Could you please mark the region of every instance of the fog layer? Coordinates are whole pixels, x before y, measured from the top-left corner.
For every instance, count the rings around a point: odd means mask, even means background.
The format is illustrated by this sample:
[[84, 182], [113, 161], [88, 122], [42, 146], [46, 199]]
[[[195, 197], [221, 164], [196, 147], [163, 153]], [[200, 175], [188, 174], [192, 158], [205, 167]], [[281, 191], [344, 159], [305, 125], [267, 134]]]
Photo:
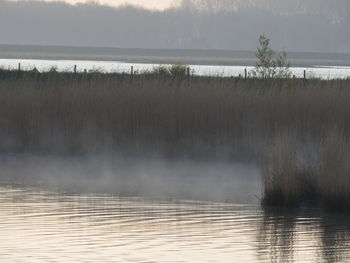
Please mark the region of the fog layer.
[[219, 49], [248, 50], [255, 50], [258, 36], [263, 33], [272, 39], [276, 49], [284, 48], [289, 51], [350, 52], [350, 2], [346, 0], [333, 1], [329, 0], [312, 0], [302, 1], [282, 0], [245, 1], [239, 0], [232, 1], [224, 0], [219, 1], [209, 0], [184, 0], [176, 7], [162, 11], [154, 11], [128, 6], [115, 8], [93, 4], [71, 5], [57, 2], [53, 3], [37, 2], [0, 2], [0, 44], [28, 44], [51, 45], [96, 46], [139, 48]]
[[119, 155], [93, 155], [82, 157], [65, 157], [34, 155], [9, 155], [0, 157], [1, 170], [0, 175], [2, 185], [7, 182], [11, 184], [15, 182], [20, 185], [32, 185], [60, 191], [67, 191], [77, 193], [85, 192], [112, 193], [121, 196], [142, 196], [146, 198], [176, 200], [180, 199], [243, 203], [257, 203], [260, 195], [259, 170], [258, 166], [250, 162], [207, 162], [179, 159], [175, 161], [162, 158], [132, 158]]

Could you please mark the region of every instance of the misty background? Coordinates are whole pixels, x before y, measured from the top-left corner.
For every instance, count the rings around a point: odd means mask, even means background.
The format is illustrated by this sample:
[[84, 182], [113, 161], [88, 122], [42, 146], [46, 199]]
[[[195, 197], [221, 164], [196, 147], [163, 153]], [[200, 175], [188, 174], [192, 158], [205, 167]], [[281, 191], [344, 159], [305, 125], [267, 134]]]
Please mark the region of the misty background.
[[259, 167], [250, 162], [202, 161], [187, 160], [183, 159], [169, 160], [162, 158], [132, 158], [121, 155], [112, 154], [104, 155], [71, 156], [61, 157], [49, 155], [41, 155], [24, 154], [20, 155], [0, 155], [1, 170], [0, 174], [2, 184], [17, 182], [17, 186], [37, 186], [56, 191], [66, 191], [74, 193], [110, 193], [122, 196], [140, 196], [153, 199], [176, 200], [180, 199], [243, 203], [257, 203], [261, 193], [259, 171]]
[[99, 5], [93, 2], [82, 4], [71, 5], [63, 2], [40, 2], [32, 1], [18, 2], [0, 1], [0, 44], [41, 45], [85, 46], [94, 46], [130, 48], [183, 49], [219, 49], [242, 50], [255, 50], [259, 35], [264, 34], [270, 38], [274, 48], [290, 51], [337, 52], [350, 52], [350, 1], [345, 0], [208, 0], [181, 0], [173, 7], [163, 11], [159, 11], [130, 6], [122, 6], [117, 8]]

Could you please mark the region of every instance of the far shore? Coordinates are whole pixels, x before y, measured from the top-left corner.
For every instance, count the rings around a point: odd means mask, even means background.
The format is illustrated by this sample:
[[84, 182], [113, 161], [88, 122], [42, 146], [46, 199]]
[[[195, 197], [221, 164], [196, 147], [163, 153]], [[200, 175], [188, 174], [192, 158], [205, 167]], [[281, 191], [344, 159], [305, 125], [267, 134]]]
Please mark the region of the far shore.
[[[9, 59], [34, 59], [57, 60], [85, 60], [108, 61], [116, 61], [132, 63], [169, 64], [176, 63], [180, 63], [196, 65], [214, 65], [237, 66], [254, 66], [256, 62], [255, 51], [213, 50], [196, 50], [152, 49], [118, 48], [84, 47], [45, 46], [38, 46], [32, 45], [28, 46], [14, 45], [0, 45], [0, 58]], [[288, 56], [289, 60], [293, 66], [300, 67], [330, 66], [350, 66], [350, 54], [332, 53], [293, 52], [288, 52]]]

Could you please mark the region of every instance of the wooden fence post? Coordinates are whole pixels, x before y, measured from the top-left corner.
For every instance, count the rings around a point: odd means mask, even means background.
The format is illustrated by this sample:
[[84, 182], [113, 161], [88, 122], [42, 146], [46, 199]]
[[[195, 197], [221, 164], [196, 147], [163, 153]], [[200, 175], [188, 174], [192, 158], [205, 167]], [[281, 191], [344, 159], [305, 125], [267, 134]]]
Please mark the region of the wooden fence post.
[[135, 75], [134, 74], [134, 68], [135, 67], [131, 66], [131, 76]]
[[245, 68], [244, 71], [245, 75], [245, 79], [247, 79], [247, 68]]
[[306, 74], [306, 70], [304, 70], [303, 73], [303, 85], [305, 89], [307, 83]]
[[77, 70], [77, 65], [74, 65], [74, 74], [76, 74]]
[[21, 63], [18, 63], [18, 70], [20, 73], [21, 69]]

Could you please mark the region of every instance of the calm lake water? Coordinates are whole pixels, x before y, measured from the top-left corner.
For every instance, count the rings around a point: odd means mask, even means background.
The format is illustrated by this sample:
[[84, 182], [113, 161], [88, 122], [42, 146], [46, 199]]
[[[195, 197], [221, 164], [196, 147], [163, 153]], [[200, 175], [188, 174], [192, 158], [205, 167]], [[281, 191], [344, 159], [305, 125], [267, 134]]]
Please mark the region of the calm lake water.
[[[53, 67], [54, 67], [59, 71], [73, 71], [74, 65], [77, 65], [77, 71], [92, 70], [100, 70], [106, 72], [130, 72], [132, 66], [134, 67], [134, 71], [139, 72], [149, 71], [160, 65], [156, 64], [129, 63], [106, 61], [96, 61], [74, 60], [46, 60], [24, 59], [0, 59], [0, 67], [8, 69], [17, 69], [20, 62], [21, 64], [21, 68], [25, 70], [30, 70], [35, 67], [41, 71], [46, 71]], [[291, 70], [294, 75], [298, 77], [303, 77], [304, 69], [308, 78], [316, 77], [324, 79], [345, 78], [350, 77], [350, 67], [334, 66], [330, 67], [324, 66], [316, 66], [308, 68], [300, 67], [292, 67]], [[244, 71], [246, 68], [249, 72], [254, 67], [238, 66], [228, 66], [206, 65], [189, 65], [194, 75], [235, 76], [244, 75]]]
[[44, 191], [32, 188], [6, 185], [0, 185], [0, 262], [66, 262], [139, 262], [186, 262], [190, 263], [221, 262], [350, 262], [350, 217], [339, 215], [327, 215], [315, 210], [305, 209], [298, 212], [289, 211], [285, 212], [262, 211], [258, 205], [242, 205], [188, 201], [153, 201], [140, 198], [124, 198], [103, 194], [73, 194]]

